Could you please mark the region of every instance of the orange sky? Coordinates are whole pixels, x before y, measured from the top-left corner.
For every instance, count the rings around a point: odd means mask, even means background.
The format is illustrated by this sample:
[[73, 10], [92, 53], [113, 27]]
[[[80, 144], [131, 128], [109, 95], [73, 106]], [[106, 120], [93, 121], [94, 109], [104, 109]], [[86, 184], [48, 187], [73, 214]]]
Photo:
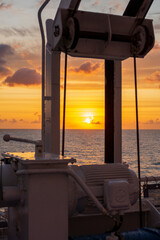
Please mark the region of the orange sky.
[[[6, 0], [4, 3], [0, 3], [0, 18], [2, 25], [0, 29], [1, 38], [0, 43], [0, 128], [41, 128], [41, 88], [40, 84], [41, 78], [41, 43], [37, 19], [36, 19], [40, 1], [38, 0], [30, 1], [32, 0], [25, 1], [15, 0], [14, 4], [12, 0]], [[68, 62], [67, 97], [66, 128], [77, 129], [85, 128], [90, 129], [104, 129], [104, 68], [103, 61], [99, 60], [73, 58], [69, 57]], [[137, 61], [138, 78], [139, 114], [140, 128], [145, 129], [160, 129], [160, 23], [159, 25], [160, 15], [157, 11], [158, 6], [160, 10], [160, 0], [155, 1], [147, 17], [154, 19], [156, 43], [154, 48], [145, 59], [141, 59]], [[123, 74], [122, 83], [123, 88], [122, 93], [122, 124], [123, 128], [130, 129], [135, 128], [134, 82], [133, 71], [133, 60], [130, 59], [123, 62], [122, 69]], [[103, 9], [103, 12], [112, 11], [112, 13], [121, 14], [126, 6], [126, 1], [115, 0], [106, 2], [102, 1], [105, 7], [101, 8], [100, 1], [93, 1], [89, 4], [91, 9], [99, 11]], [[61, 78], [61, 106], [62, 108], [63, 92], [64, 58], [62, 53]], [[50, 8], [54, 6], [52, 2], [45, 14], [54, 16], [58, 1], [56, 1], [53, 13]], [[7, 16], [12, 13], [12, 22]], [[83, 0], [81, 8], [85, 7]]]

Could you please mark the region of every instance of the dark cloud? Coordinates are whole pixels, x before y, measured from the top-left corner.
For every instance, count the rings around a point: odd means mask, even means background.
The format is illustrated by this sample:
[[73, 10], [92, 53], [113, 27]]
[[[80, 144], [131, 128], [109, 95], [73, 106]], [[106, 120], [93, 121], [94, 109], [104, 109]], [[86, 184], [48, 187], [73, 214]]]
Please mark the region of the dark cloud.
[[12, 87], [18, 85], [28, 86], [35, 85], [40, 85], [41, 83], [41, 75], [34, 70], [35, 69], [22, 68], [18, 70], [17, 70], [13, 75], [6, 78], [3, 82], [4, 85], [7, 85]]
[[41, 117], [38, 112], [35, 112], [34, 115], [35, 116], [39, 117], [38, 118], [38, 119], [31, 122], [31, 123], [35, 124], [36, 123], [40, 123], [41, 121]]
[[16, 124], [17, 120], [13, 118], [10, 122], [14, 124], [15, 122]]
[[14, 54], [14, 49], [10, 46], [6, 44], [0, 44], [0, 59], [4, 59], [2, 58], [6, 57], [6, 55]]
[[6, 64], [6, 60], [2, 59], [0, 59], [0, 65], [2, 65]]
[[86, 62], [81, 65], [79, 66], [81, 67], [70, 68], [70, 71], [77, 72], [77, 73], [82, 72], [87, 73], [85, 74], [90, 74], [92, 72], [96, 70], [100, 67], [100, 64], [98, 63], [94, 64], [88, 61], [89, 62]]
[[7, 122], [9, 120], [5, 119], [0, 119], [0, 123]]
[[41, 123], [40, 122], [40, 120], [36, 120], [34, 121], [30, 122], [33, 124]]
[[4, 77], [11, 74], [11, 72], [8, 68], [1, 66], [0, 67], [0, 77]]
[[100, 124], [100, 121], [95, 121], [93, 120], [92, 119], [91, 124], [95, 124], [96, 125]]
[[7, 63], [5, 59], [7, 56], [15, 54], [14, 53], [14, 49], [10, 46], [6, 44], [0, 44], [0, 77], [4, 77], [9, 75], [10, 73], [11, 75], [11, 71], [6, 67], [6, 63]]
[[0, 3], [0, 10], [7, 9], [11, 8], [12, 6], [12, 4], [10, 4]]
[[160, 119], [158, 117], [156, 120], [152, 120], [152, 119], [144, 123], [145, 124], [160, 124]]

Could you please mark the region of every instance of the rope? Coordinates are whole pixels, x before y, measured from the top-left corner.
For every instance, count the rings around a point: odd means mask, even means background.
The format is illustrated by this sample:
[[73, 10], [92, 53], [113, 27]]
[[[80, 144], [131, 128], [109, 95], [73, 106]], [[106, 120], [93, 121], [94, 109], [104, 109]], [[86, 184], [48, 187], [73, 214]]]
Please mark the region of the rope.
[[64, 94], [63, 109], [63, 123], [62, 138], [62, 156], [64, 156], [64, 152], [65, 138], [65, 120], [66, 104], [66, 89], [67, 73], [67, 50], [65, 53], [65, 65], [64, 80]]
[[139, 212], [140, 216], [139, 214], [140, 220], [140, 228], [144, 227], [143, 226], [142, 215], [142, 207], [141, 190], [141, 173], [140, 169], [141, 171], [140, 162], [140, 151], [139, 134], [139, 124], [138, 107], [138, 102], [137, 85], [137, 71], [136, 62], [136, 58], [134, 55], [134, 70], [135, 86], [135, 97], [136, 113], [136, 125], [137, 141], [137, 154], [138, 166], [138, 170], [139, 186]]
[[3, 178], [2, 173], [2, 160], [1, 158], [1, 162], [0, 167], [1, 165], [0, 174], [0, 202], [3, 201], [3, 186], [2, 183], [3, 185], [2, 176]]

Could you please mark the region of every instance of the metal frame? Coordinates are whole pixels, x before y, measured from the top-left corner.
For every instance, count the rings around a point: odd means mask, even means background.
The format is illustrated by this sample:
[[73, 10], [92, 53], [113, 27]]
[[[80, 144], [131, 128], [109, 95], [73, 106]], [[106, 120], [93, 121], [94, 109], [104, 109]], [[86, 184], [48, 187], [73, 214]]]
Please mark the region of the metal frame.
[[[130, 1], [124, 13], [124, 16], [117, 16], [78, 11], [77, 11], [81, 0], [62, 0], [59, 5], [54, 21], [50, 19], [47, 22], [47, 67], [45, 106], [46, 104], [45, 131], [45, 151], [55, 154], [60, 154], [60, 86], [60, 51], [66, 52], [66, 51], [63, 41], [64, 37], [64, 24], [65, 27], [70, 16], [76, 18], [81, 23], [79, 33], [79, 40], [75, 49], [67, 49], [67, 53], [72, 56], [81, 57], [105, 58], [105, 158], [104, 162], [107, 163], [121, 162], [122, 148], [122, 143], [121, 108], [121, 61], [129, 57], [134, 56], [130, 49], [131, 33], [135, 31], [136, 26], [142, 24], [149, 29], [150, 33], [149, 34], [154, 36], [152, 26], [152, 21], [144, 19], [149, 8], [153, 1], [153, 0]], [[106, 34], [107, 38], [106, 44], [100, 42], [97, 37], [104, 38], [99, 30], [98, 19], [95, 23], [95, 15], [101, 22], [103, 18], [106, 22], [107, 32]], [[137, 53], [139, 57], [144, 57], [146, 53], [151, 49], [154, 39], [147, 49], [143, 52]], [[86, 30], [84, 22], [87, 18], [90, 20], [90, 24], [87, 29], [90, 27], [91, 30]], [[122, 23], [126, 25], [121, 28], [117, 26], [117, 21]], [[93, 52], [91, 48], [98, 45], [97, 52]], [[133, 14], [132, 6], [136, 1], [136, 6]], [[91, 20], [94, 20], [94, 23], [92, 27]], [[102, 26], [102, 33], [104, 27]], [[134, 18], [130, 17], [134, 15]]]

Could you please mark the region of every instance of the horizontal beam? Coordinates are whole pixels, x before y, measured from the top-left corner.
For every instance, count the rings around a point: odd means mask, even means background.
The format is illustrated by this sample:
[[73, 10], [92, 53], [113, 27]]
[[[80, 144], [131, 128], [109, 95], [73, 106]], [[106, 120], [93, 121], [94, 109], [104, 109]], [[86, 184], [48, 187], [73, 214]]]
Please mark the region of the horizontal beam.
[[[112, 59], [123, 60], [127, 58], [132, 56], [131, 50], [131, 45], [132, 31], [137, 25], [136, 18], [124, 16], [120, 16], [98, 13], [89, 12], [85, 11], [76, 11], [74, 18], [69, 18], [69, 11], [66, 9], [60, 9], [54, 21], [54, 25], [49, 32], [55, 38], [51, 43], [51, 48], [55, 51], [64, 51], [68, 50], [68, 54], [78, 57], [91, 57], [105, 59]], [[143, 22], [143, 27], [147, 29], [146, 38], [142, 41], [145, 43], [141, 46], [143, 47], [137, 55], [137, 57], [144, 57], [149, 50], [151, 49], [153, 44], [148, 44], [147, 40], [148, 35], [153, 37], [153, 28], [152, 21], [145, 19]], [[57, 33], [55, 36], [56, 28], [59, 28]], [[68, 29], [66, 32], [66, 21]]]

